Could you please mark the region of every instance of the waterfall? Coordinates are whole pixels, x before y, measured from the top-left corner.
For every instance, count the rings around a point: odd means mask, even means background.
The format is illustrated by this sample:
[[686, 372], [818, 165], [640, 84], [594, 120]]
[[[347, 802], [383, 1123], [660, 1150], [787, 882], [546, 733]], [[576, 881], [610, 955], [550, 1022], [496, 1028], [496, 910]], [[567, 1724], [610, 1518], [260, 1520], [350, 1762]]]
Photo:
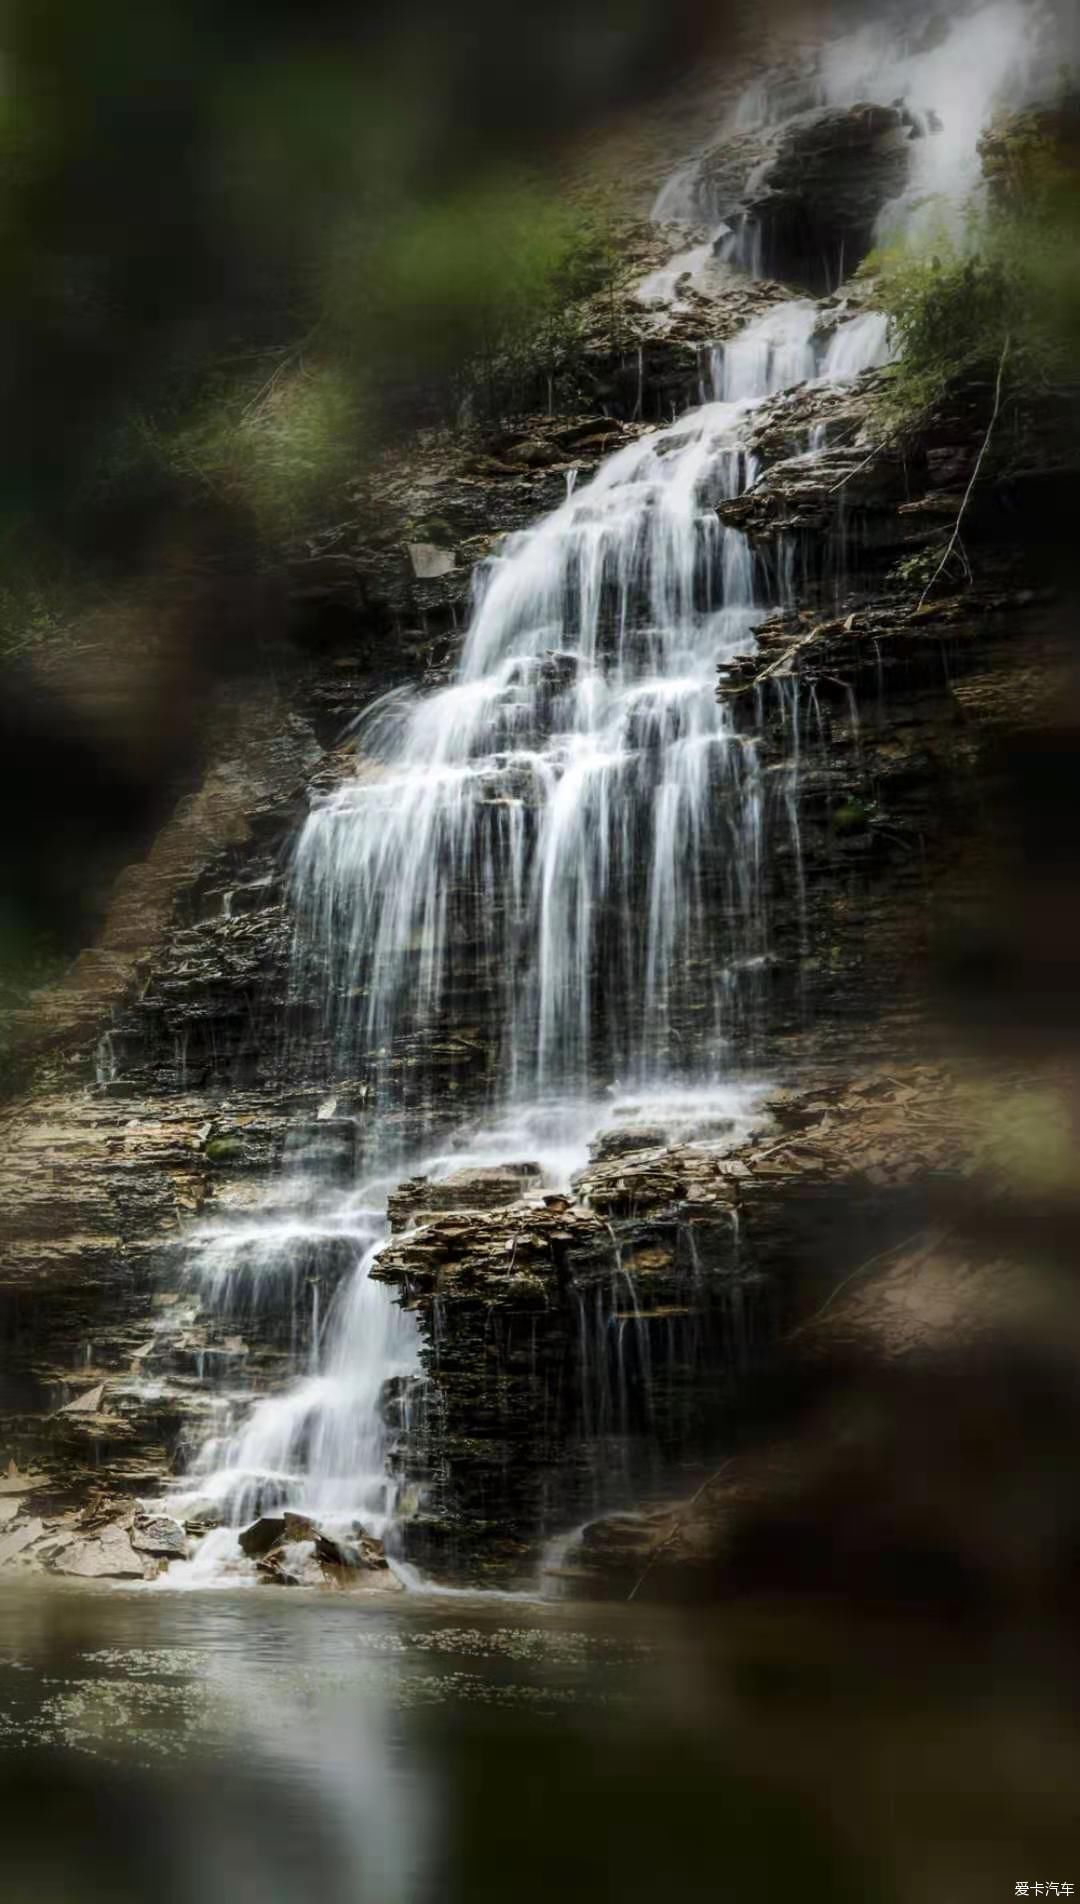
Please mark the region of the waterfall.
[[[188, 1301], [228, 1335], [177, 1507], [220, 1519], [185, 1576], [210, 1580], [236, 1554], [237, 1530], [266, 1507], [305, 1509], [326, 1522], [392, 1531], [399, 1511], [398, 1454], [424, 1393], [416, 1321], [370, 1273], [385, 1239], [387, 1193], [406, 1175], [446, 1176], [466, 1164], [533, 1163], [544, 1185], [567, 1184], [597, 1130], [626, 1117], [672, 1141], [748, 1115], [734, 1079], [749, 1047], [770, 940], [765, 870], [771, 826], [786, 840], [796, 912], [804, 916], [799, 760], [821, 710], [801, 705], [797, 681], [775, 683], [787, 757], [765, 769], [756, 730], [738, 727], [716, 690], [717, 667], [753, 651], [755, 622], [795, 601], [795, 543], [783, 537], [768, 561], [716, 512], [759, 479], [749, 442], [759, 405], [793, 386], [850, 380], [889, 360], [887, 321], [872, 309], [796, 296], [771, 305], [734, 337], [700, 354], [701, 404], [665, 428], [637, 432], [584, 482], [571, 472], [562, 503], [527, 532], [509, 535], [480, 572], [456, 679], [435, 691], [396, 690], [359, 716], [335, 782], [314, 798], [293, 857], [297, 991], [322, 999], [330, 1107], [364, 1101], [362, 1180], [333, 1194], [318, 1168], [320, 1145], [299, 1145], [265, 1212], [198, 1231], [187, 1250]], [[1017, 0], [986, 0], [935, 32], [901, 20], [832, 42], [811, 70], [757, 83], [722, 133], [747, 140], [751, 189], [767, 184], [773, 142], [800, 113], [869, 99], [903, 103], [916, 131], [904, 191], [881, 211], [880, 230], [917, 230], [939, 204], [959, 208], [975, 179], [978, 135], [998, 97], [1027, 85], [1029, 9]], [[614, 1235], [612, 1273], [577, 1302], [582, 1423], [598, 1435], [625, 1427], [633, 1387], [649, 1416], [653, 1342]], [[653, 216], [689, 228], [690, 246], [639, 286], [641, 302], [672, 301], [726, 252], [755, 269], [754, 223], [717, 201], [705, 156], [681, 166], [661, 191]], [[826, 425], [808, 432], [807, 460], [825, 452]], [[238, 1367], [252, 1347], [253, 1377], [242, 1381]]]
[[[1053, 75], [1058, 46], [1053, 24], [1039, 0], [984, 0], [945, 17], [930, 8], [905, 10], [829, 40], [799, 71], [782, 68], [747, 87], [697, 158], [682, 163], [660, 187], [651, 214], [658, 226], [684, 227], [691, 242], [641, 280], [637, 295], [644, 306], [680, 299], [686, 289], [707, 286], [719, 265], [762, 277], [762, 245], [758, 221], [743, 208], [767, 188], [782, 138], [828, 108], [856, 108], [869, 102], [902, 109], [906, 131], [906, 178], [900, 190], [881, 206], [875, 223], [878, 242], [944, 237], [957, 244], [964, 243], [969, 212], [983, 188], [978, 140], [997, 109], [1020, 110]], [[745, 142], [749, 161], [741, 185], [732, 185], [727, 164], [718, 185], [712, 162], [719, 149], [736, 150]]]
[[[826, 346], [812, 300], [777, 304], [710, 357], [711, 399], [666, 428], [647, 432], [617, 451], [531, 531], [511, 536], [480, 577], [456, 680], [434, 693], [393, 692], [362, 716], [352, 736], [351, 768], [311, 806], [293, 857], [297, 975], [323, 995], [333, 1069], [342, 1080], [372, 1077], [368, 1180], [333, 1197], [300, 1150], [266, 1217], [204, 1229], [189, 1249], [188, 1282], [202, 1308], [234, 1328], [272, 1315], [295, 1380], [254, 1402], [227, 1388], [210, 1402], [210, 1418], [175, 1508], [215, 1507], [227, 1524], [209, 1537], [187, 1576], [202, 1581], [236, 1548], [236, 1530], [261, 1511], [283, 1505], [378, 1532], [392, 1525], [397, 1506], [386, 1390], [408, 1395], [419, 1365], [416, 1323], [368, 1273], [383, 1241], [385, 1196], [396, 1177], [518, 1157], [538, 1161], [549, 1182], [566, 1181], [599, 1124], [618, 1115], [619, 1097], [671, 1133], [700, 1128], [730, 1084], [732, 1028], [769, 952], [763, 876], [768, 802], [755, 736], [738, 733], [715, 685], [718, 664], [753, 649], [752, 625], [776, 599], [743, 534], [720, 524], [715, 507], [757, 479], [745, 436], [766, 397], [813, 377], [852, 374], [884, 347], [880, 322], [871, 315], [842, 326]], [[468, 1136], [451, 1106], [425, 1106], [408, 1145], [390, 1135], [407, 1058], [451, 1035], [463, 1002], [498, 1042]], [[649, 1345], [642, 1324], [597, 1322], [616, 1345], [616, 1388], [630, 1364], [647, 1384]], [[794, 764], [775, 789], [776, 809], [798, 845]], [[616, 1253], [613, 1306], [638, 1315], [632, 1287]], [[600, 1425], [626, 1406], [618, 1394], [594, 1398]]]

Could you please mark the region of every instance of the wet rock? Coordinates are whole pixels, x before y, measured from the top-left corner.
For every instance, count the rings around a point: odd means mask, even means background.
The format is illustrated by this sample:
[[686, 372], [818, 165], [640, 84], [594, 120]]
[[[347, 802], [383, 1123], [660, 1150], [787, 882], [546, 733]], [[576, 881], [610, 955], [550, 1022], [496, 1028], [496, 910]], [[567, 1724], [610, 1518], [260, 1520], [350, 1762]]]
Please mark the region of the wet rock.
[[0, 1497], [20, 1496], [43, 1484], [47, 1479], [45, 1472], [20, 1472], [14, 1461], [10, 1461], [4, 1474], [0, 1479]]
[[242, 1552], [249, 1558], [260, 1558], [266, 1555], [284, 1539], [286, 1522], [284, 1516], [276, 1517], [262, 1516], [239, 1534], [238, 1543]]
[[636, 1152], [663, 1148], [668, 1140], [668, 1133], [661, 1127], [633, 1127], [602, 1132], [590, 1146], [590, 1158], [598, 1163]]
[[782, 129], [761, 183], [742, 201], [741, 214], [756, 234], [759, 267], [765, 274], [819, 293], [831, 291], [872, 248], [876, 216], [886, 202], [900, 193], [906, 183], [910, 160], [909, 137], [911, 127], [902, 108], [863, 103], [847, 108], [827, 108], [800, 115]]
[[296, 1587], [304, 1584], [302, 1573], [295, 1568], [287, 1565], [284, 1556], [275, 1551], [257, 1562], [256, 1570], [261, 1584]]
[[315, 1540], [318, 1531], [316, 1525], [308, 1516], [289, 1511], [283, 1515], [283, 1526], [280, 1538], [284, 1545]]
[[201, 1538], [207, 1533], [224, 1524], [224, 1517], [219, 1506], [214, 1503], [198, 1503], [185, 1514], [183, 1523], [184, 1531], [193, 1538]]
[[608, 1598], [624, 1599], [636, 1593], [669, 1543], [676, 1523], [675, 1510], [660, 1508], [648, 1512], [615, 1514], [593, 1521], [584, 1527], [566, 1557], [566, 1571], [577, 1591]]
[[388, 1211], [392, 1230], [401, 1229], [419, 1217], [435, 1212], [480, 1211], [511, 1204], [521, 1197], [523, 1191], [537, 1186], [541, 1180], [539, 1166], [531, 1162], [461, 1170], [442, 1179], [416, 1178], [404, 1182], [389, 1196]]
[[384, 1546], [381, 1541], [361, 1530], [351, 1539], [345, 1541], [321, 1532], [315, 1538], [315, 1554], [320, 1562], [347, 1572], [389, 1572]]

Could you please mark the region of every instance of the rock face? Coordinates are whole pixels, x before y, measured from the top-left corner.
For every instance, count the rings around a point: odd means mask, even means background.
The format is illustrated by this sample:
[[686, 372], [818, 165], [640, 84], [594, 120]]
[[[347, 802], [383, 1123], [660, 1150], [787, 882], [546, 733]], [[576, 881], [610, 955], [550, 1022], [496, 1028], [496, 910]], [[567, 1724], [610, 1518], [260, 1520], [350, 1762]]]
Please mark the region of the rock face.
[[738, 215], [744, 223], [742, 244], [753, 248], [755, 262], [765, 274], [816, 293], [830, 292], [853, 271], [872, 246], [876, 216], [887, 201], [898, 195], [906, 182], [913, 122], [900, 108], [864, 103], [844, 109], [823, 109], [802, 115], [786, 125], [764, 170], [762, 183], [746, 195]]
[[[440, 1577], [534, 1581], [543, 1569], [540, 1536], [591, 1518], [621, 1472], [628, 1499], [649, 1498], [665, 1475], [699, 1472], [730, 1437], [790, 1324], [827, 1297], [869, 1247], [866, 1238], [901, 1235], [912, 1223], [924, 1171], [961, 1182], [971, 1156], [962, 1107], [944, 1072], [922, 1067], [772, 1097], [762, 1106], [765, 1128], [733, 1149], [716, 1142], [634, 1149], [602, 1142], [569, 1197], [535, 1193], [494, 1210], [433, 1212], [419, 1199], [378, 1259], [374, 1274], [398, 1286], [422, 1320], [427, 1382], [404, 1454], [405, 1479], [421, 1495], [422, 1509], [399, 1530], [407, 1556]], [[611, 1588], [611, 1564], [567, 1557], [567, 1579]], [[626, 1570], [645, 1565], [655, 1533], [626, 1522]]]

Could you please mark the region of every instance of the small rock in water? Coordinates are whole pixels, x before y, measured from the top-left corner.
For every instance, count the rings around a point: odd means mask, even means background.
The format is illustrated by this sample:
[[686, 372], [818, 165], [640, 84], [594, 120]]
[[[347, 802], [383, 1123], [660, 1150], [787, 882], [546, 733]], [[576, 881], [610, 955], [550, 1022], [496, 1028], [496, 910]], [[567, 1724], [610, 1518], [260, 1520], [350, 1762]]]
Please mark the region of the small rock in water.
[[290, 1586], [322, 1587], [326, 1584], [323, 1570], [316, 1557], [314, 1539], [286, 1542], [275, 1548], [256, 1564], [261, 1582]]
[[286, 1567], [282, 1557], [276, 1552], [257, 1563], [257, 1571], [261, 1584], [275, 1584], [283, 1586], [298, 1586], [302, 1584], [300, 1576]]

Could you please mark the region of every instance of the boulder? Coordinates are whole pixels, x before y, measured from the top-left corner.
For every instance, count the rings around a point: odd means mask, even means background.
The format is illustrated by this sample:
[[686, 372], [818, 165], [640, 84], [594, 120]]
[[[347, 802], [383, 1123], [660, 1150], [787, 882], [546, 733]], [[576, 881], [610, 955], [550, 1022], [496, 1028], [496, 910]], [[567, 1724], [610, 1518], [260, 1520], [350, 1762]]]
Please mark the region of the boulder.
[[183, 1526], [173, 1518], [163, 1514], [137, 1514], [130, 1535], [132, 1547], [138, 1552], [162, 1558], [186, 1558], [188, 1553], [188, 1540]]
[[262, 1516], [242, 1531], [238, 1537], [241, 1551], [249, 1558], [262, 1559], [285, 1538], [285, 1516]]
[[315, 1555], [322, 1563], [348, 1571], [389, 1571], [383, 1543], [362, 1531], [349, 1540], [340, 1540], [323, 1532], [318, 1535], [315, 1542]]
[[99, 1535], [75, 1541], [56, 1556], [52, 1565], [57, 1572], [82, 1578], [143, 1578], [146, 1571], [143, 1561], [134, 1549], [127, 1529], [117, 1522], [104, 1528]]

